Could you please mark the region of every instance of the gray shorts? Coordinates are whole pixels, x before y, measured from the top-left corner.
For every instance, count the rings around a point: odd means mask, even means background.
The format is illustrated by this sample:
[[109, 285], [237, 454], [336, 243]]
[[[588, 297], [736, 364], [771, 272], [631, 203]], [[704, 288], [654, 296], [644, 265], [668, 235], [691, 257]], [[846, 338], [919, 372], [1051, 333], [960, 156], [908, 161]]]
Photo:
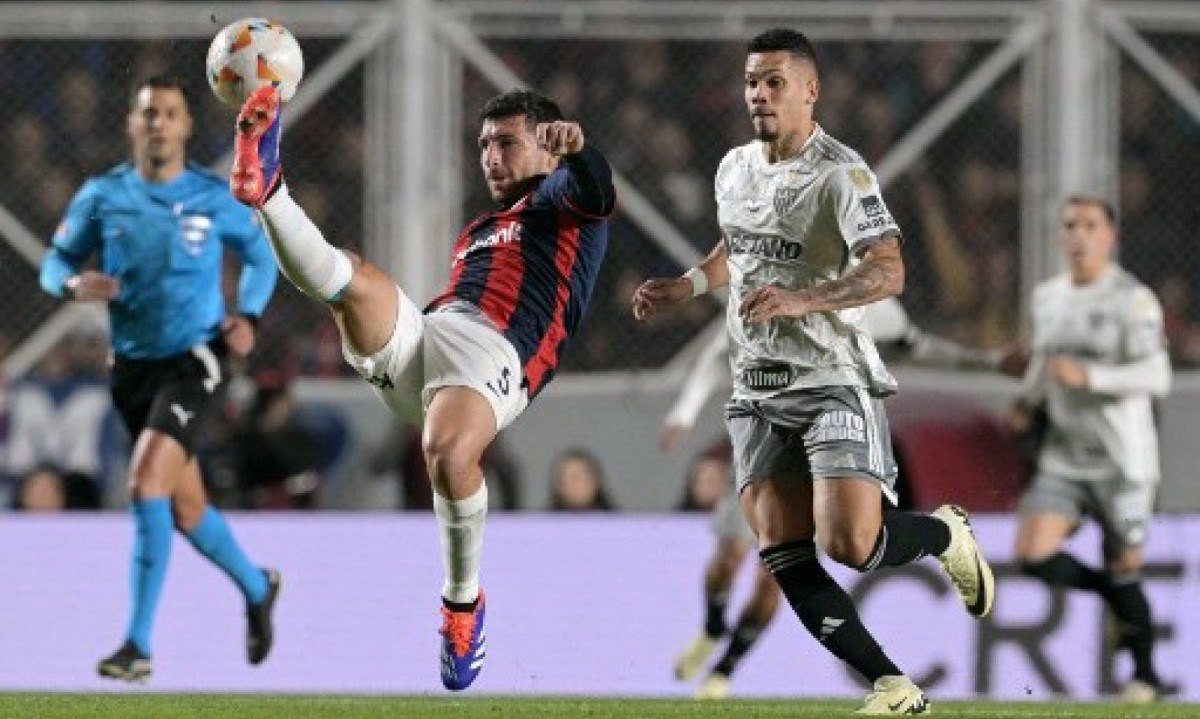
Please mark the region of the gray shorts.
[[860, 388], [839, 386], [789, 391], [765, 400], [731, 400], [726, 406], [726, 419], [733, 445], [736, 483], [739, 492], [750, 482], [760, 478], [811, 480], [815, 478], [860, 478], [876, 482], [892, 504], [896, 503], [895, 483], [897, 474], [886, 416], [882, 402]]
[[1020, 507], [1021, 514], [1050, 513], [1062, 516], [1077, 523], [1087, 516], [1094, 518], [1101, 528], [1103, 535], [1103, 551], [1106, 559], [1114, 559], [1127, 549], [1141, 546], [1146, 541], [1148, 526], [1152, 516], [1157, 484], [1134, 483], [1119, 479], [1092, 481], [1070, 480], [1055, 476], [1039, 473], [1025, 492]]
[[755, 535], [745, 518], [740, 507], [739, 494], [735, 486], [731, 485], [730, 490], [718, 503], [712, 511], [711, 522], [712, 530], [720, 541], [741, 541], [753, 544], [756, 540]]

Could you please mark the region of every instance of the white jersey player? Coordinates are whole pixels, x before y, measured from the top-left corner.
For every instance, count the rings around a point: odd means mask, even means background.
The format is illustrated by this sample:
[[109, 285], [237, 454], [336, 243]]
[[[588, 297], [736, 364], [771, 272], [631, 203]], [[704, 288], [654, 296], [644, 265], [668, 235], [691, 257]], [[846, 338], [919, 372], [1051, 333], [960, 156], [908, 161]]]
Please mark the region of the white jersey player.
[[[683, 681], [697, 675], [725, 637], [730, 638], [724, 652], [697, 688], [696, 697], [703, 699], [725, 698], [731, 689], [731, 676], [770, 622], [778, 603], [778, 589], [768, 572], [760, 566], [751, 593], [734, 627], [727, 627], [724, 616], [732, 583], [749, 547], [753, 546], [754, 534], [739, 510], [737, 488], [731, 481], [729, 494], [714, 508], [711, 521], [717, 544], [704, 573], [705, 616], [704, 627], [687, 645], [675, 661], [675, 676]], [[912, 323], [901, 303], [892, 297], [865, 306], [862, 325], [874, 343], [891, 348], [916, 363], [948, 368], [998, 371], [1007, 353], [969, 348], [925, 332]], [[670, 452], [682, 437], [690, 432], [712, 392], [729, 385], [730, 371], [728, 334], [720, 331], [705, 344], [694, 361], [674, 405], [664, 419], [660, 432], [660, 447]]]
[[751, 40], [744, 73], [744, 97], [757, 140], [729, 151], [717, 171], [715, 186], [722, 240], [700, 265], [679, 278], [650, 279], [635, 291], [632, 308], [639, 319], [677, 307], [712, 286], [730, 285], [728, 328], [735, 387], [727, 411], [742, 512], [756, 533], [762, 560], [806, 629], [829, 651], [860, 672], [874, 687], [862, 710], [867, 713], [923, 714], [929, 706], [924, 694], [890, 660], [864, 626], [849, 596], [820, 565], [816, 542], [834, 560], [861, 571], [906, 564], [928, 555], [938, 556], [971, 614], [979, 617], [990, 612], [994, 585], [962, 509], [946, 505], [933, 515], [894, 511], [883, 514], [881, 498], [894, 499], [895, 467], [881, 398], [897, 388], [861, 324], [862, 306], [901, 292], [904, 276], [900, 232], [887, 209], [874, 176], [858, 154], [827, 135], [812, 118], [820, 87], [815, 50], [802, 33], [776, 28]]
[[[1016, 552], [1025, 572], [1048, 583], [1093, 591], [1106, 601], [1120, 625], [1120, 646], [1131, 650], [1134, 676], [1122, 694], [1127, 701], [1155, 701], [1163, 691], [1152, 661], [1154, 631], [1149, 604], [1140, 582], [1143, 549], [1160, 475], [1156, 424], [1152, 401], [1168, 392], [1171, 378], [1161, 306], [1150, 290], [1110, 260], [1117, 238], [1112, 208], [1100, 198], [1081, 196], [1069, 199], [1063, 210], [1062, 239], [1069, 270], [1037, 286], [1032, 304], [1033, 353], [1015, 420], [1019, 428], [1028, 424], [1033, 407], [1044, 408], [1045, 426], [1034, 480], [1023, 498]], [[1104, 571], [1084, 565], [1061, 548], [1083, 517], [1091, 516], [1103, 529]]]

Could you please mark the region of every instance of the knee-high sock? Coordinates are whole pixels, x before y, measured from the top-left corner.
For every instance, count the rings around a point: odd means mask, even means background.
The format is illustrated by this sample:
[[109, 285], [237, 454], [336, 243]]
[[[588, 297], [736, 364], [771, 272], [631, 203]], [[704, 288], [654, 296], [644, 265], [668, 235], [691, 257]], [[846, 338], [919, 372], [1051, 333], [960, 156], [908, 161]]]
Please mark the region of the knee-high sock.
[[856, 569], [867, 571], [880, 566], [892, 567], [905, 565], [926, 556], [938, 556], [945, 552], [950, 543], [950, 530], [946, 523], [931, 515], [897, 511], [889, 511], [884, 514], [874, 550], [866, 563]]
[[218, 567], [237, 584], [248, 604], [257, 604], [265, 598], [268, 590], [267, 580], [263, 571], [251, 563], [235, 539], [222, 514], [211, 506], [207, 506], [197, 526], [185, 534], [194, 548]]
[[761, 636], [770, 620], [764, 622], [762, 618], [750, 611], [744, 611], [740, 617], [732, 633], [731, 638], [724, 654], [713, 668], [713, 672], [727, 677], [731, 676], [746, 653], [751, 649]]
[[469, 604], [474, 602], [479, 594], [479, 580], [488, 497], [487, 489], [484, 483], [476, 493], [467, 498], [459, 500], [448, 500], [434, 493], [434, 509], [439, 525], [446, 577], [443, 588], [443, 596], [446, 601], [456, 604]]
[[728, 604], [729, 594], [728, 589], [717, 589], [705, 587], [705, 619], [704, 630], [706, 635], [713, 639], [718, 639], [725, 634], [727, 627], [724, 614]]
[[262, 207], [261, 214], [280, 269], [286, 278], [299, 289], [310, 296], [327, 302], [336, 301], [346, 289], [353, 274], [351, 262], [343, 252], [329, 244], [301, 207], [291, 198], [285, 185], [281, 185], [271, 198]]
[[819, 563], [814, 542], [810, 540], [801, 540], [770, 547], [760, 552], [762, 563], [775, 577], [784, 595], [807, 630], [832, 653], [858, 671], [872, 683], [881, 676], [902, 674], [862, 623], [851, 598], [827, 573]]
[[1061, 551], [1044, 559], [1023, 563], [1022, 570], [1025, 574], [1038, 578], [1050, 584], [1056, 584], [1097, 593], [1104, 599], [1122, 626], [1123, 640], [1130, 650], [1133, 658], [1135, 678], [1157, 684], [1158, 678], [1152, 660], [1154, 637], [1151, 610], [1138, 575], [1116, 577], [1083, 564], [1070, 554]]
[[1111, 588], [1105, 597], [1112, 611], [1122, 625], [1124, 635], [1123, 640], [1132, 653], [1134, 678], [1158, 685], [1160, 681], [1153, 663], [1154, 630], [1151, 609], [1139, 577], [1135, 575], [1131, 577], [1110, 577]]
[[169, 499], [160, 497], [133, 501], [131, 508], [135, 522], [135, 534], [130, 575], [132, 603], [126, 639], [134, 643], [144, 654], [151, 654], [151, 636], [155, 617], [169, 563], [173, 536], [173, 518]]

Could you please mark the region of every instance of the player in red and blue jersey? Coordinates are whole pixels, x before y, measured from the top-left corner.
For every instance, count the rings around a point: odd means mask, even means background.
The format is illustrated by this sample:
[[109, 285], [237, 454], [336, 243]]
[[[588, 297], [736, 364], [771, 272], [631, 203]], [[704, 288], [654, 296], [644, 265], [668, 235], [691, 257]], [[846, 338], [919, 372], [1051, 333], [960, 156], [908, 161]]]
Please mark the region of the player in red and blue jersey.
[[454, 691], [469, 687], [481, 669], [486, 652], [483, 628], [485, 601], [478, 581], [488, 492], [479, 465], [481, 456], [500, 430], [513, 421], [553, 375], [563, 351], [586, 310], [607, 244], [608, 222], [615, 200], [610, 168], [601, 154], [586, 144], [580, 125], [566, 121], [553, 101], [530, 91], [511, 91], [491, 99], [481, 111], [480, 161], [489, 192], [500, 207], [468, 224], [454, 246], [449, 287], [421, 311], [381, 269], [331, 246], [286, 191], [279, 156], [279, 99], [276, 90], [266, 87], [249, 98], [238, 117], [236, 158], [229, 183], [236, 198], [260, 211], [282, 272], [298, 288], [329, 306], [342, 333], [344, 355], [395, 415], [423, 425], [423, 447], [432, 484], [446, 572], [443, 590], [440, 669], [444, 686]]

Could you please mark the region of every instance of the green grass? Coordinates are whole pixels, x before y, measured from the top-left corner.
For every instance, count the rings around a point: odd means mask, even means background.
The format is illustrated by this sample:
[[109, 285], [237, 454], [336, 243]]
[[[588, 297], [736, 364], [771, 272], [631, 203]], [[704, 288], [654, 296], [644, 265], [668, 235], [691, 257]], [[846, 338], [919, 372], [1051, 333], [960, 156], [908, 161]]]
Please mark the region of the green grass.
[[[0, 719], [471, 719], [691, 719], [728, 718], [746, 719], [851, 717], [857, 705], [854, 701], [790, 700], [730, 700], [720, 703], [699, 703], [689, 700], [622, 699], [575, 697], [547, 698], [480, 696], [465, 698], [446, 696], [390, 696], [142, 694], [0, 694]], [[936, 702], [933, 716], [979, 719], [1100, 719], [1169, 719], [1200, 716], [1200, 705], [1164, 704], [1145, 707], [1131, 707], [1106, 704], [961, 702]]]

